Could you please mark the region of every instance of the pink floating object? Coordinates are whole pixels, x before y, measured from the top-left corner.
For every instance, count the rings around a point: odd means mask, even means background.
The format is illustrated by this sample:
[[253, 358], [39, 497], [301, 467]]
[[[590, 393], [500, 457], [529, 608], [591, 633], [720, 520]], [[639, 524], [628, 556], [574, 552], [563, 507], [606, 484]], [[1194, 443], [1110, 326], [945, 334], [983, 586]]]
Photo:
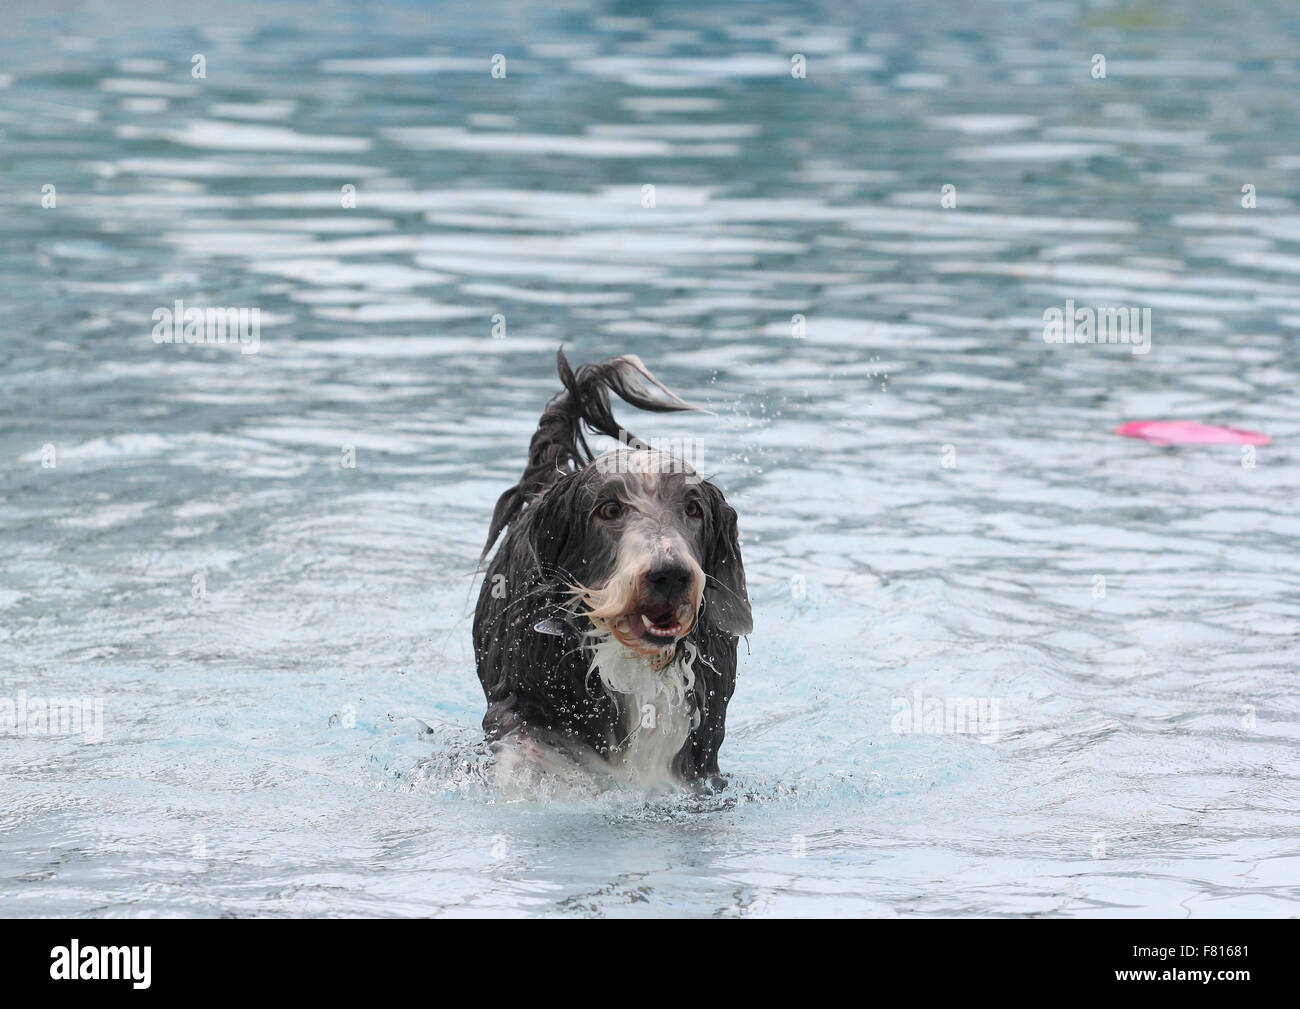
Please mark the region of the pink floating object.
[[1142, 439], [1158, 445], [1209, 444], [1235, 444], [1266, 445], [1270, 443], [1270, 437], [1263, 433], [1230, 427], [1207, 425], [1192, 421], [1135, 421], [1126, 423], [1117, 428], [1115, 433], [1124, 436]]

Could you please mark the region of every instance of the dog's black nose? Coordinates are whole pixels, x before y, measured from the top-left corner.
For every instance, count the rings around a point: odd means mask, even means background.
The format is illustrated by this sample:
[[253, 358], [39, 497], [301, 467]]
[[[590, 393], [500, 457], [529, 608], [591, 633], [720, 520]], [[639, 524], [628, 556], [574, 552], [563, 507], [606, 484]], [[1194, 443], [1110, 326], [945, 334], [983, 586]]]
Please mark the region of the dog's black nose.
[[671, 599], [685, 592], [692, 580], [692, 573], [685, 565], [677, 564], [667, 564], [651, 570], [645, 577], [646, 582], [653, 588], [655, 592], [664, 598]]

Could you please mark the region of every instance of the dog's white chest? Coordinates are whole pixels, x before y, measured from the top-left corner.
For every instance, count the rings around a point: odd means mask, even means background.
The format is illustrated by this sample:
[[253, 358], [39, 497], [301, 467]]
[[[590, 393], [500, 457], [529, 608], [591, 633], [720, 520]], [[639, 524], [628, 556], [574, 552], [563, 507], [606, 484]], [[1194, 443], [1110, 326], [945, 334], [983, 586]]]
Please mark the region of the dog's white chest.
[[694, 683], [693, 654], [683, 661], [674, 661], [662, 670], [655, 670], [647, 659], [630, 652], [615, 641], [607, 640], [594, 649], [593, 662], [606, 688], [619, 695], [626, 714], [622, 730], [625, 737], [610, 758], [631, 784], [642, 788], [675, 783], [672, 762], [685, 745], [697, 718], [691, 700]]

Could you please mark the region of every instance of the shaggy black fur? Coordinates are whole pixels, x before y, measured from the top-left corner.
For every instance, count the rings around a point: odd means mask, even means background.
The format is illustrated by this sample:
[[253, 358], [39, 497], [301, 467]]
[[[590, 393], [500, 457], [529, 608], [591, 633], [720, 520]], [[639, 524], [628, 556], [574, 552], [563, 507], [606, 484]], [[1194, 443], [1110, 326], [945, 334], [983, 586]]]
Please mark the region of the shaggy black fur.
[[[612, 571], [618, 543], [597, 527], [590, 514], [599, 491], [608, 481], [621, 479], [596, 467], [582, 427], [644, 447], [615, 421], [610, 407], [609, 390], [640, 409], [662, 412], [690, 409], [682, 400], [667, 401], [650, 396], [634, 358], [613, 358], [572, 371], [562, 351], [556, 356], [564, 390], [547, 405], [531, 442], [528, 463], [519, 482], [498, 499], [483, 554], [485, 558], [504, 528], [506, 533], [486, 572], [473, 627], [477, 667], [488, 705], [482, 724], [491, 741], [523, 729], [540, 738], [588, 746], [606, 758], [626, 733], [618, 695], [610, 694], [590, 668], [590, 654], [582, 642], [588, 621], [571, 613], [570, 585], [600, 586]], [[703, 519], [692, 524], [692, 549], [706, 576], [703, 610], [688, 638], [698, 649], [693, 704], [701, 719], [672, 765], [681, 780], [718, 779], [718, 751], [725, 735], [725, 713], [735, 685], [737, 636], [750, 633], [752, 623], [734, 513], [717, 487], [697, 477], [674, 473], [663, 480], [663, 495], [685, 495], [689, 484], [705, 503]], [[540, 633], [534, 626], [550, 617], [561, 634]]]

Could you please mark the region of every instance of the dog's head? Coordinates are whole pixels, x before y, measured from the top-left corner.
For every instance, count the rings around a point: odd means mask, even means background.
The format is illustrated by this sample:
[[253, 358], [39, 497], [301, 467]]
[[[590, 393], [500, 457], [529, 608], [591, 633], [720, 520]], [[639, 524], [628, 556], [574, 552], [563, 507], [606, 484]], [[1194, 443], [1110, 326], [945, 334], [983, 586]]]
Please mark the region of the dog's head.
[[699, 477], [685, 462], [667, 453], [643, 449], [621, 449], [598, 458], [554, 487], [535, 507], [534, 545], [541, 563], [568, 579], [579, 616], [587, 618], [596, 632], [611, 634], [622, 646], [656, 662], [667, 662], [700, 621], [735, 637], [752, 631], [752, 618], [738, 542], [736, 514], [717, 487]]

